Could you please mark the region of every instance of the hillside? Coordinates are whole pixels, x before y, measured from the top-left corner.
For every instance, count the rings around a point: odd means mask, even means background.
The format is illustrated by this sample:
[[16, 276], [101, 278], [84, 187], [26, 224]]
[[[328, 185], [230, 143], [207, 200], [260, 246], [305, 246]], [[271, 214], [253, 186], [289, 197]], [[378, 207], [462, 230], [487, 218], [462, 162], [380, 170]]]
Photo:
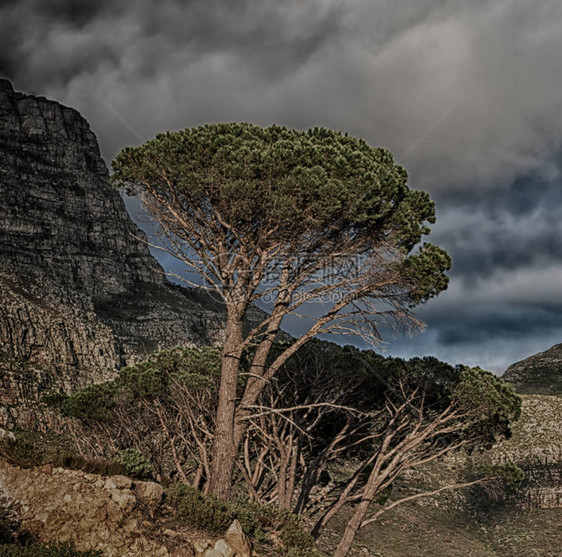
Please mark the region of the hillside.
[[[421, 557], [525, 557], [530, 556], [559, 557], [561, 544], [560, 527], [562, 520], [562, 400], [558, 397], [533, 395], [523, 397], [522, 417], [514, 426], [511, 438], [499, 443], [489, 452], [480, 457], [480, 461], [497, 463], [511, 460], [523, 469], [526, 477], [518, 493], [485, 509], [471, 499], [472, 491], [452, 493], [398, 507], [359, 533], [352, 556], [399, 557], [414, 555]], [[464, 460], [455, 459], [443, 462], [401, 481], [398, 490], [410, 490], [419, 487], [419, 482], [427, 482], [435, 486], [452, 477], [467, 464]], [[321, 546], [329, 556], [344, 528], [343, 517], [338, 517], [330, 532], [322, 541]]]
[[[558, 557], [560, 553], [560, 524], [562, 520], [560, 480], [553, 473], [560, 458], [562, 413], [561, 398], [545, 396], [524, 396], [522, 419], [514, 426], [512, 438], [499, 444], [485, 457], [496, 462], [510, 458], [526, 469], [527, 478], [521, 492], [486, 509], [475, 506], [471, 491], [445, 494], [399, 507], [383, 516], [381, 520], [367, 527], [358, 534], [351, 557], [500, 557]], [[24, 527], [32, 530], [43, 540], [75, 540], [79, 549], [101, 548], [110, 555], [130, 554], [190, 555], [193, 542], [198, 539], [217, 538], [217, 534], [190, 529], [175, 522], [167, 504], [154, 501], [148, 506], [138, 495], [145, 483], [119, 476], [111, 478], [48, 466], [26, 469], [11, 466], [0, 459], [0, 492], [26, 510], [18, 515]], [[466, 465], [462, 460], [455, 459], [409, 475], [396, 486], [397, 493], [420, 488], [420, 482], [437, 486]], [[345, 526], [346, 513], [336, 517], [320, 540], [321, 554], [326, 557], [332, 555]], [[161, 487], [150, 482], [151, 492], [160, 497]], [[547, 462], [549, 467], [540, 469], [538, 465]], [[257, 555], [276, 555], [268, 552]]]
[[[121, 367], [143, 360], [147, 354], [178, 344], [201, 345], [220, 342], [224, 318], [223, 307], [201, 292], [172, 285], [148, 250], [145, 236], [130, 219], [119, 193], [111, 188], [95, 135], [79, 112], [44, 98], [15, 92], [7, 80], [0, 79], [0, 441], [18, 440], [22, 430], [48, 431], [60, 416], [41, 399], [44, 394], [71, 393], [87, 385], [111, 380]], [[359, 533], [353, 555], [396, 557], [413, 555], [439, 557], [452, 556], [495, 557], [501, 555], [555, 557], [560, 546], [558, 526], [562, 515], [561, 463], [562, 459], [562, 398], [553, 395], [562, 394], [562, 344], [511, 366], [504, 376], [524, 394], [522, 417], [513, 428], [513, 435], [481, 458], [484, 463], [514, 461], [527, 475], [521, 491], [489, 513], [476, 507], [470, 493], [441, 496], [400, 507]], [[168, 527], [169, 500], [162, 496], [163, 485], [172, 481], [163, 473], [155, 474], [149, 488], [159, 495], [147, 503], [145, 482], [116, 476], [112, 479], [60, 467], [76, 455], [45, 440], [57, 453], [57, 460], [22, 464], [0, 459], [0, 495], [8, 498], [25, 526], [44, 539], [76, 539], [84, 549], [101, 548], [111, 555], [145, 555], [172, 554], [181, 545], [181, 555], [190, 555], [194, 536], [183, 530], [180, 542], [166, 539], [178, 533]], [[438, 487], [470, 465], [473, 454], [410, 473], [396, 482], [396, 493]], [[324, 555], [331, 555], [343, 531], [345, 514], [336, 518], [319, 542]], [[38, 445], [22, 443], [21, 447], [38, 458]], [[345, 467], [351, 462], [338, 456], [336, 466]], [[80, 432], [66, 423], [64, 434]], [[142, 437], [151, 440], [154, 428]], [[129, 412], [135, 418], [143, 412]]]
[[531, 356], [513, 364], [504, 372], [503, 379], [512, 384], [520, 394], [544, 394], [551, 395], [562, 394], [562, 344], [558, 344], [545, 351]]

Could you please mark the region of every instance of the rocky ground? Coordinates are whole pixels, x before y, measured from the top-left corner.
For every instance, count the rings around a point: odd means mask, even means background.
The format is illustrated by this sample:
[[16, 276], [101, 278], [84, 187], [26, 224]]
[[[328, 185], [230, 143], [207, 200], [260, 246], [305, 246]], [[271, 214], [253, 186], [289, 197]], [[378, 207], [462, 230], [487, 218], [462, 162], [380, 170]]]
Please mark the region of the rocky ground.
[[38, 468], [26, 469], [10, 465], [0, 460], [0, 490], [8, 503], [12, 503], [22, 526], [42, 539], [59, 541], [74, 540], [78, 549], [102, 549], [107, 556], [126, 556], [135, 557], [144, 555], [165, 556], [170, 554], [165, 545], [151, 539], [143, 527], [146, 512], [153, 505], [159, 504], [162, 496], [162, 486], [151, 482], [134, 482], [123, 476], [105, 477], [59, 468], [53, 468], [49, 465]]
[[163, 502], [164, 490], [160, 484], [148, 481], [141, 481], [118, 475], [108, 477], [55, 467], [48, 465], [32, 468], [23, 468], [9, 464], [0, 458], [0, 490], [3, 506], [8, 507], [21, 523], [22, 528], [44, 541], [73, 541], [78, 550], [101, 550], [106, 557], [188, 557], [192, 556], [211, 557], [250, 557], [252, 553], [250, 543], [236, 520], [222, 538], [211, 537], [206, 533], [178, 526], [173, 520], [171, 508]]

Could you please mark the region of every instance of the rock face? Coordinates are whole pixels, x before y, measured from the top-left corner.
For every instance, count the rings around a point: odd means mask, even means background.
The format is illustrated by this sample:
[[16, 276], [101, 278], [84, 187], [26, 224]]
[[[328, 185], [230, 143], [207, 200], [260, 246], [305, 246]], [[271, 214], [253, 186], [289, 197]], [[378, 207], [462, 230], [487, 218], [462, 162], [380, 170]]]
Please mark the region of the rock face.
[[562, 344], [558, 344], [543, 352], [534, 355], [512, 365], [505, 372], [502, 378], [513, 385], [518, 393], [524, 394], [521, 420], [514, 426], [512, 438], [502, 443], [492, 451], [492, 455], [500, 460], [512, 460], [525, 471], [526, 476], [522, 492], [525, 504], [530, 507], [562, 507], [562, 397]]
[[503, 379], [513, 384], [517, 391], [524, 394], [562, 394], [562, 344], [558, 344], [543, 352], [529, 357], [510, 366], [503, 375]]
[[91, 300], [122, 292], [139, 282], [163, 286], [163, 273], [146, 248], [136, 237], [142, 236], [129, 218], [117, 193], [108, 185], [108, 171], [101, 157], [96, 139], [88, 124], [77, 111], [48, 100], [13, 92], [5, 85], [2, 89], [0, 103], [0, 224], [3, 267], [36, 282], [48, 280], [65, 293], [79, 292], [78, 301], [87, 305]]
[[53, 101], [16, 92], [8, 80], [0, 80], [0, 426], [26, 426], [33, 417], [33, 404], [44, 391], [60, 390], [69, 392], [89, 382], [107, 380], [117, 368], [140, 359], [150, 351], [186, 343], [211, 343], [219, 340], [223, 321], [222, 308], [200, 293], [170, 285], [143, 240], [144, 235], [129, 218], [119, 193], [109, 186], [107, 169], [101, 157], [96, 138], [85, 119], [76, 111]]

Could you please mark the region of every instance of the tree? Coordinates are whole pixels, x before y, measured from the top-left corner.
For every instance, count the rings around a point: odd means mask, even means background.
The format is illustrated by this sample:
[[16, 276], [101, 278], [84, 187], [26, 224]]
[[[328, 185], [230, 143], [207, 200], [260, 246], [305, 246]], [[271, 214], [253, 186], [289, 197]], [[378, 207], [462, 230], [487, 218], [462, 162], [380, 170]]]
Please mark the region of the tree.
[[[123, 149], [113, 162], [113, 184], [137, 192], [156, 224], [162, 247], [200, 275], [225, 304], [226, 315], [219, 394], [209, 482], [210, 493], [225, 499], [229, 498], [237, 454], [248, 425], [248, 409], [255, 404], [264, 386], [299, 348], [320, 333], [361, 334], [369, 341], [378, 342], [382, 323], [408, 328], [421, 326], [409, 309], [446, 289], [451, 261], [446, 251], [427, 243], [416, 247], [435, 219], [433, 203], [425, 192], [408, 189], [406, 171], [394, 163], [391, 153], [383, 149], [370, 147], [365, 141], [320, 128], [304, 132], [273, 126], [265, 129], [248, 124], [218, 124], [164, 133], [138, 147]], [[318, 302], [324, 313], [314, 318], [310, 327], [270, 363], [266, 361], [285, 317], [297, 314], [311, 302]], [[251, 304], [267, 298], [270, 302], [269, 314], [245, 331], [244, 322]], [[243, 394], [237, 399], [240, 361], [252, 346], [252, 359]]]
[[331, 519], [345, 507], [351, 506], [353, 511], [335, 556], [342, 557], [349, 552], [357, 531], [403, 503], [447, 491], [481, 485], [496, 493], [505, 493], [506, 483], [516, 484], [522, 472], [512, 465], [476, 468], [438, 486], [427, 484], [412, 493], [395, 493], [392, 489], [396, 481], [410, 469], [423, 467], [456, 451], [467, 453], [486, 449], [498, 438], [509, 436], [511, 423], [519, 417], [521, 401], [510, 386], [494, 375], [478, 368], [455, 367], [431, 357], [406, 361], [399, 358], [383, 358], [376, 353], [314, 340], [289, 360], [262, 393], [251, 417], [241, 462], [250, 492], [259, 502], [272, 502], [310, 517], [320, 514], [312, 533], [317, 538]]
[[185, 483], [198, 489], [209, 474], [210, 460], [209, 453], [212, 444], [221, 359], [219, 350], [211, 347], [196, 348], [178, 348], [163, 351], [134, 366], [122, 368], [114, 379], [104, 383], [90, 385], [68, 396], [60, 395], [51, 396], [51, 403], [60, 408], [64, 416], [76, 419], [67, 421], [66, 425], [80, 454], [114, 458], [124, 449], [132, 448], [149, 457], [154, 470], [159, 474], [174, 474]]
[[[503, 482], [506, 478], [505, 470], [491, 467], [487, 474], [468, 481], [458, 481], [433, 489], [429, 488], [389, 501], [385, 494], [405, 471], [425, 465], [460, 449], [469, 450], [488, 447], [497, 437], [509, 435], [510, 422], [519, 419], [521, 401], [511, 386], [489, 372], [476, 368], [462, 368], [448, 377], [434, 376], [435, 363], [433, 359], [411, 360], [407, 373], [400, 373], [393, 382], [395, 386], [384, 393], [384, 408], [371, 414], [370, 438], [365, 437], [369, 444], [362, 447], [362, 456], [355, 471], [337, 498], [326, 510], [313, 529], [313, 535], [317, 536], [326, 525], [346, 504], [353, 503], [355, 508], [333, 557], [345, 557], [349, 552], [358, 531], [395, 507], [409, 501], [438, 494], [444, 491], [464, 488], [488, 482]], [[427, 369], [432, 370], [431, 375], [425, 375]]]

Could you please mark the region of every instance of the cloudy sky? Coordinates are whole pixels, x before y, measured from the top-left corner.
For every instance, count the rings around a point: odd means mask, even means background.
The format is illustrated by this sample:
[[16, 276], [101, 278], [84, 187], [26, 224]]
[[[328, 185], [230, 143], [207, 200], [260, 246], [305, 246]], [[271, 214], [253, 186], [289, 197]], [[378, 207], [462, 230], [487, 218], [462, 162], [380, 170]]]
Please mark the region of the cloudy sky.
[[302, 129], [318, 125], [341, 130], [392, 150], [410, 174], [410, 186], [432, 192], [439, 215], [430, 240], [448, 249], [454, 259], [450, 290], [418, 311], [428, 330], [414, 338], [389, 339], [388, 353], [406, 355], [432, 354], [449, 361], [476, 364], [498, 371], [517, 360], [562, 341], [562, 55], [562, 3], [558, 0], [328, 0], [133, 0], [82, 2], [71, 0], [5, 0], [0, 3], [0, 75], [11, 78], [17, 89], [48, 96], [80, 110], [89, 119], [108, 162], [122, 146], [136, 144], [160, 131], [220, 121], [248, 121], [261, 125], [277, 123]]

